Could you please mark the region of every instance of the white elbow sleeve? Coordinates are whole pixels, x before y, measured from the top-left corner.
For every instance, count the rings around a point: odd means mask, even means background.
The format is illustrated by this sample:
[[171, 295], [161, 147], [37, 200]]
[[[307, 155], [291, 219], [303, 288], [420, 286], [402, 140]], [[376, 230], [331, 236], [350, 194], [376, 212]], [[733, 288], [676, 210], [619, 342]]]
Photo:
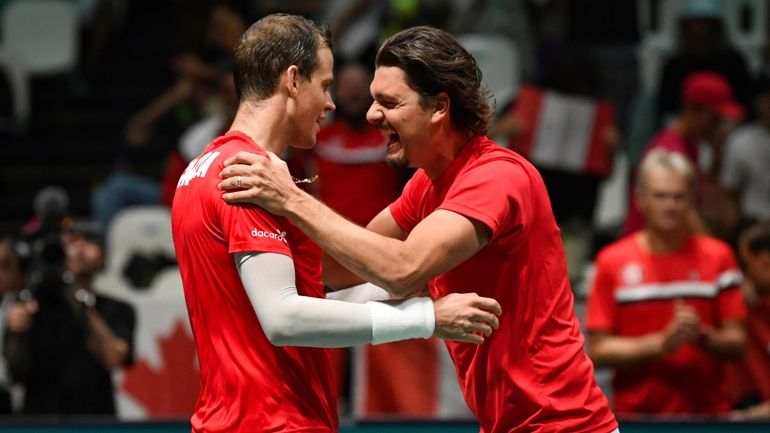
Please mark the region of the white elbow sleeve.
[[432, 299], [424, 297], [419, 298], [411, 298], [397, 303], [375, 302], [366, 302], [370, 310], [372, 325], [372, 344], [378, 344], [413, 338], [429, 338], [433, 335], [435, 328], [435, 315]]

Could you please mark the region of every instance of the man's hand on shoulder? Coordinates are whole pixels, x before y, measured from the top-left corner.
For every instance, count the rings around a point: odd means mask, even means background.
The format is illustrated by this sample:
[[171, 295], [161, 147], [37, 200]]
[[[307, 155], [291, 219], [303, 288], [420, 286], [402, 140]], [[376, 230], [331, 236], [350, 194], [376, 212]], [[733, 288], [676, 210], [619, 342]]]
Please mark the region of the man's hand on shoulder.
[[253, 153], [242, 151], [225, 160], [225, 167], [220, 173], [220, 177], [224, 179], [218, 186], [225, 191], [222, 197], [227, 203], [249, 203], [258, 205], [276, 215], [285, 215], [285, 205], [294, 193], [301, 192], [296, 186], [288, 170], [287, 164], [272, 152], [268, 152], [268, 157]]

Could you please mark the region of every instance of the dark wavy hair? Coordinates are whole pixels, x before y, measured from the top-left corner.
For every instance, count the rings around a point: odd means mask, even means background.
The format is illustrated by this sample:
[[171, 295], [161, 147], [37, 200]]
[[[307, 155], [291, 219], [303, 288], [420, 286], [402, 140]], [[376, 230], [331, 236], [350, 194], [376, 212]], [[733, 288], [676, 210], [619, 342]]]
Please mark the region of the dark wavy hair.
[[745, 243], [750, 251], [755, 254], [763, 251], [770, 252], [770, 220], [767, 219], [756, 223], [745, 230], [741, 233], [740, 240]]
[[262, 18], [250, 26], [244, 33], [234, 51], [233, 62], [234, 82], [239, 101], [246, 99], [263, 100], [273, 95], [277, 87], [280, 76], [290, 65], [296, 65], [301, 76], [309, 80], [316, 68], [318, 61], [318, 50], [322, 47], [332, 48], [331, 33], [325, 26], [320, 26], [310, 20], [300, 16], [285, 14], [271, 14]]
[[482, 74], [473, 56], [450, 34], [442, 30], [428, 26], [418, 26], [401, 31], [385, 41], [376, 55], [376, 67], [387, 66], [398, 67], [405, 71], [408, 86], [421, 95], [421, 104], [426, 107], [432, 98], [443, 91], [450, 97], [450, 116], [454, 128], [460, 130], [470, 130], [475, 135], [484, 135], [493, 112], [488, 102], [489, 91], [481, 85]]

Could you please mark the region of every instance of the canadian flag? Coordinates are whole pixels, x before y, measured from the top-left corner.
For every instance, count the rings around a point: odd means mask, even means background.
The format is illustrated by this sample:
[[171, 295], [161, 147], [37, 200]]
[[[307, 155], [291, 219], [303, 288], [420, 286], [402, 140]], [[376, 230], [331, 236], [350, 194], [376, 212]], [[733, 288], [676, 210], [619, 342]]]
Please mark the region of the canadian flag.
[[508, 138], [510, 148], [521, 154], [538, 166], [580, 173], [588, 173], [606, 175], [610, 172], [612, 161], [604, 139], [605, 130], [614, 122], [615, 110], [611, 103], [582, 97], [561, 94], [553, 91], [545, 90], [529, 85], [520, 88], [516, 101], [510, 114], [516, 116], [523, 126], [523, 134]]

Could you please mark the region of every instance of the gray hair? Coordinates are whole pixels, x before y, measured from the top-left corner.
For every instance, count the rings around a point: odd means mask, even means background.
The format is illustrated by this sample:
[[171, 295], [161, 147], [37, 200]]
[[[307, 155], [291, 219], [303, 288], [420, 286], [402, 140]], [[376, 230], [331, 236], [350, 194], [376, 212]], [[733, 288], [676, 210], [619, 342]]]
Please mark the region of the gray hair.
[[695, 180], [695, 167], [686, 156], [679, 152], [664, 150], [666, 149], [653, 149], [644, 157], [639, 166], [637, 177], [637, 189], [643, 190], [647, 174], [658, 167], [666, 168], [683, 177], [688, 185], [688, 189], [692, 190]]

